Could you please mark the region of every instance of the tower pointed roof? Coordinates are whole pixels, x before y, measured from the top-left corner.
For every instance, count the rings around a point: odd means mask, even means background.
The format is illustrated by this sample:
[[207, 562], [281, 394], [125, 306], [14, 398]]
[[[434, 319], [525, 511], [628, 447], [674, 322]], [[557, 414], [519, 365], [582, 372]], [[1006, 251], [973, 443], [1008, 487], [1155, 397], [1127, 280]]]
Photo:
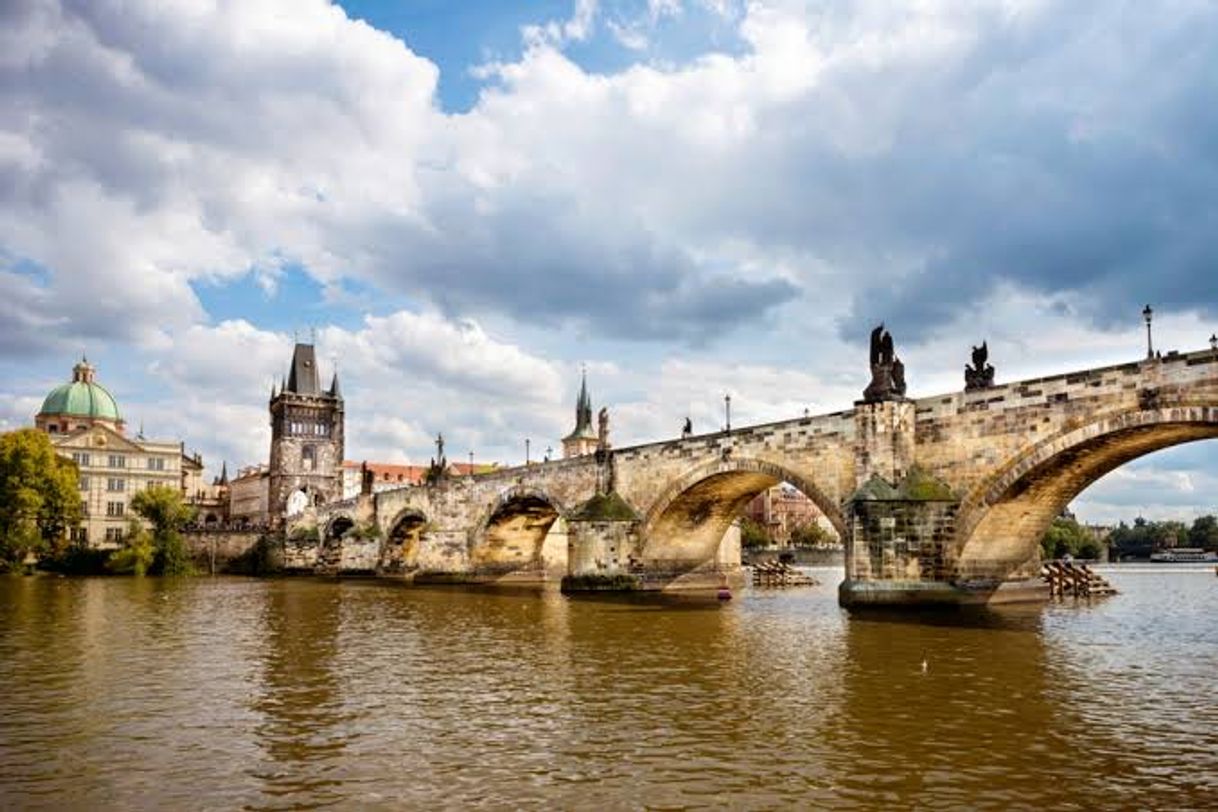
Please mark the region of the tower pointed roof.
[[330, 395], [336, 398], [341, 398], [341, 391], [337, 369], [334, 373], [329, 391]]
[[297, 343], [295, 346], [287, 383], [287, 390], [293, 393], [305, 395], [321, 395], [314, 347], [310, 344]]
[[222, 470], [217, 484], [222, 486], [226, 486], [229, 484], [228, 480], [227, 469], [227, 465], [225, 460], [222, 464]]
[[576, 406], [576, 424], [574, 430], [566, 439], [577, 439], [581, 438], [596, 439], [597, 435], [592, 425], [592, 404], [587, 385], [586, 368], [581, 373], [581, 384]]

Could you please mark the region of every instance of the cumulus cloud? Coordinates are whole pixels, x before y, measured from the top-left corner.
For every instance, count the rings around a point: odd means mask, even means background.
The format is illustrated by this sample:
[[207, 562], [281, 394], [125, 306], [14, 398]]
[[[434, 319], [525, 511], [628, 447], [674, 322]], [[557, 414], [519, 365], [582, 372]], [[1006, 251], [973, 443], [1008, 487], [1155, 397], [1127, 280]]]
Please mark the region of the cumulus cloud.
[[[1180, 462], [1187, 459], [1188, 447], [1147, 457], [1112, 472], [1083, 493], [1071, 506], [1082, 521], [1100, 524], [1112, 524], [1139, 516], [1152, 520], [1172, 519], [1190, 521], [1198, 516], [1218, 513], [1218, 477], [1210, 470], [1190, 470], [1186, 461], [1181, 468]], [[1193, 447], [1212, 456], [1218, 441], [1201, 441]]]
[[[619, 402], [621, 438], [671, 434], [669, 411], [712, 423], [722, 389], [737, 387], [741, 420], [766, 419], [807, 402], [847, 406], [864, 374], [854, 360], [868, 328], [883, 318], [894, 328], [916, 392], [956, 389], [968, 343], [988, 337], [1001, 377], [1126, 357], [1130, 314], [1152, 300], [1184, 348], [1203, 342], [1218, 311], [1217, 250], [1218, 10], [1204, 0], [1180, 0], [1169, 15], [1150, 5], [1083, 7], [1067, 1], [881, 4], [781, 0], [618, 3], [573, 1], [570, 14], [525, 31], [521, 56], [482, 67], [483, 90], [469, 112], [447, 115], [437, 105], [437, 66], [402, 43], [321, 0], [256, 0], [227, 4], [104, 0], [16, 0], [0, 7], [0, 359], [101, 339], [142, 352], [152, 377], [201, 387], [228, 407], [187, 419], [265, 422], [230, 392], [263, 391], [286, 362], [290, 340], [258, 326], [256, 315], [215, 324], [194, 293], [200, 279], [220, 286], [251, 273], [270, 292], [287, 267], [304, 269], [335, 299], [346, 285], [369, 293], [377, 309], [357, 328], [323, 327], [318, 341], [362, 390], [370, 452], [419, 454], [432, 433], [451, 425], [468, 445], [506, 455], [525, 436], [559, 436], [569, 415], [570, 351], [529, 347], [518, 336], [559, 330], [588, 339], [587, 355], [645, 342], [648, 358], [604, 390]], [[673, 60], [644, 57], [610, 70], [589, 68], [577, 54], [600, 36], [647, 48], [697, 11], [716, 15], [731, 32]], [[243, 455], [262, 442], [256, 424], [240, 442]]]
[[[0, 239], [8, 253], [47, 268], [56, 305], [33, 301], [37, 318], [66, 317], [81, 335], [113, 334], [148, 343], [202, 318], [189, 281], [263, 272], [295, 261], [328, 285], [346, 277], [457, 312], [488, 312], [555, 324], [576, 320], [603, 335], [698, 342], [792, 302], [815, 314], [812, 290], [831, 284], [848, 292], [852, 314], [905, 313], [919, 337], [1005, 280], [1045, 292], [1073, 292], [1086, 304], [1079, 316], [1106, 324], [1153, 271], [1159, 303], [1213, 310], [1218, 281], [1205, 265], [1215, 253], [1215, 115], [1217, 15], [1211, 4], [1184, 2], [1172, 16], [1142, 7], [1081, 14], [1064, 4], [830, 4], [777, 0], [748, 4], [738, 22], [739, 54], [708, 52], [679, 65], [636, 65], [614, 73], [589, 72], [563, 53], [562, 45], [594, 36], [599, 4], [580, 0], [569, 19], [541, 26], [518, 61], [486, 66], [487, 86], [469, 114], [443, 115], [435, 104], [437, 68], [393, 38], [318, 0], [283, 5], [269, 0], [210, 8], [158, 3], [76, 3], [29, 0], [7, 6], [0, 172], [5, 179]], [[678, 3], [658, 1], [643, 13], [653, 22], [680, 14]], [[783, 272], [763, 262], [778, 252], [803, 259]]]
[[[385, 317], [369, 317], [358, 330], [329, 326], [317, 332], [316, 347], [324, 387], [337, 371], [346, 401], [348, 457], [386, 461], [424, 460], [438, 431], [489, 459], [515, 458], [517, 440], [531, 431], [540, 439], [555, 433], [566, 392], [557, 366], [489, 333], [474, 320], [450, 321], [435, 313], [399, 311]], [[129, 420], [142, 418], [156, 436], [179, 436], [204, 453], [213, 468], [221, 458], [246, 463], [265, 461], [270, 438], [266, 408], [271, 388], [283, 380], [292, 355], [294, 339], [288, 335], [263, 329], [241, 319], [210, 325], [196, 325], [171, 335], [171, 345], [148, 365], [147, 376], [160, 385], [148, 386], [144, 398], [122, 406]]]

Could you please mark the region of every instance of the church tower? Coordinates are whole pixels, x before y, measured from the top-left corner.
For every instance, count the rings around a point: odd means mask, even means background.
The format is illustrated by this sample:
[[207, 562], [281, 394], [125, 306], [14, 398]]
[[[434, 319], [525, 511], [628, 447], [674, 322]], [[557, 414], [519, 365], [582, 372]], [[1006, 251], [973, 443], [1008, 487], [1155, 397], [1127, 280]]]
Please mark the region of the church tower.
[[273, 386], [269, 406], [272, 435], [269, 459], [269, 491], [268, 510], [272, 526], [281, 526], [286, 515], [294, 515], [310, 505], [319, 505], [340, 499], [342, 494], [342, 465], [344, 454], [344, 406], [336, 371], [328, 390], [321, 389], [314, 345], [296, 343], [289, 373], [280, 391], [276, 393]]
[[592, 403], [588, 393], [585, 370], [582, 377], [580, 390], [576, 406], [576, 424], [572, 433], [563, 439], [563, 457], [567, 458], [595, 453], [597, 449], [599, 440], [596, 430], [592, 427]]

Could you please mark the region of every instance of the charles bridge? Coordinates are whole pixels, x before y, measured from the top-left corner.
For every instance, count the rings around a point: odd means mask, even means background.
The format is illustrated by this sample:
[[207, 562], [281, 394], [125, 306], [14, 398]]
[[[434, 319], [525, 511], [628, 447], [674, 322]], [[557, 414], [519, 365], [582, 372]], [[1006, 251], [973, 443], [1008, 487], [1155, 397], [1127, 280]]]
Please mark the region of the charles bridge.
[[754, 495], [779, 482], [789, 482], [813, 500], [836, 529], [846, 549], [846, 572], [839, 596], [843, 604], [974, 603], [1039, 598], [1039, 539], [1072, 498], [1105, 474], [1140, 456], [1181, 443], [1218, 437], [1218, 352], [1210, 350], [997, 385], [983, 349], [975, 351], [964, 391], [914, 399], [905, 398], [904, 368], [880, 328], [872, 338], [872, 382], [862, 400], [847, 410], [618, 449], [603, 447], [582, 456], [468, 476], [439, 477], [435, 482], [308, 508], [290, 521], [284, 559], [290, 569], [332, 573], [363, 572], [424, 582], [530, 583], [562, 578], [565, 590], [716, 590], [741, 583], [740, 550], [731, 525]]

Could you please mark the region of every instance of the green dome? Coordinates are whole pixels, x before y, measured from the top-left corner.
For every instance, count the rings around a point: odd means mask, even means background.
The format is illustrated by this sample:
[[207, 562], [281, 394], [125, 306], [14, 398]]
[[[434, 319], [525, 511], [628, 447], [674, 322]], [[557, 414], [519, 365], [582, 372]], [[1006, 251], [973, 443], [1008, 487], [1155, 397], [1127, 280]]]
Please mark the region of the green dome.
[[85, 360], [74, 368], [74, 380], [55, 388], [46, 396], [39, 414], [80, 416], [117, 422], [122, 421], [116, 401], [108, 391], [94, 380], [94, 370]]

